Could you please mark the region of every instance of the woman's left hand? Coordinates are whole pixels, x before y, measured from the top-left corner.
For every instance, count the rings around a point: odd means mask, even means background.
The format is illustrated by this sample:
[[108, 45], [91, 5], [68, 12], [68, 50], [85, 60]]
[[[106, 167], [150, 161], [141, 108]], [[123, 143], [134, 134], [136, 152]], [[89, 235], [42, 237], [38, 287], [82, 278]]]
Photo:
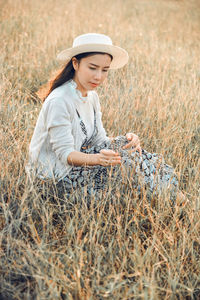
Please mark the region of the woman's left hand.
[[127, 149], [132, 148], [132, 151], [137, 151], [141, 154], [140, 155], [142, 154], [142, 150], [141, 150], [139, 137], [136, 134], [132, 133], [128, 133], [127, 132], [126, 137], [129, 142], [129, 143], [124, 146], [123, 149]]

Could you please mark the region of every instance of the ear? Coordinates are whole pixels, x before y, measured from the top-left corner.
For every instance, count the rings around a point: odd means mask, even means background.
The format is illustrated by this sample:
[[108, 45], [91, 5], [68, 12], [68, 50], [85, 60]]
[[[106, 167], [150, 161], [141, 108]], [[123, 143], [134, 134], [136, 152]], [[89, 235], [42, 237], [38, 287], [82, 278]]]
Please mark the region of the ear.
[[77, 71], [78, 67], [78, 61], [74, 56], [72, 59], [72, 64], [75, 71]]

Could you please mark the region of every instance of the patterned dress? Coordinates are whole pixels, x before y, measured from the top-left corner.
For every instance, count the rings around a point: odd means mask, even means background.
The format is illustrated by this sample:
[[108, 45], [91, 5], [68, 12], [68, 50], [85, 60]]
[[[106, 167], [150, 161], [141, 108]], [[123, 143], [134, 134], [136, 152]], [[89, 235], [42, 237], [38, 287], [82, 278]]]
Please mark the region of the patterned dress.
[[128, 150], [123, 150], [122, 148], [128, 141], [125, 136], [119, 136], [111, 141], [104, 141], [101, 145], [91, 146], [98, 132], [96, 124], [96, 115], [94, 110], [94, 130], [92, 136], [88, 138], [86, 127], [83, 122], [78, 111], [77, 112], [80, 121], [80, 125], [85, 137], [84, 143], [83, 143], [80, 151], [89, 154], [97, 154], [103, 149], [111, 149], [119, 152], [122, 158], [122, 164], [115, 166], [83, 166], [73, 167], [70, 171], [68, 175], [63, 178], [59, 185], [60, 189], [64, 189], [65, 195], [69, 195], [78, 190], [79, 194], [83, 192], [89, 195], [94, 195], [98, 196], [103, 191], [108, 191], [111, 186], [114, 191], [116, 186], [125, 185], [135, 190], [140, 196], [145, 191], [147, 199], [151, 200], [153, 196], [156, 196], [166, 191], [170, 192], [170, 199], [174, 202], [176, 198], [176, 194], [178, 190], [178, 181], [173, 168], [165, 163], [163, 158], [160, 154], [152, 153], [142, 150], [142, 156], [137, 151], [131, 152]]

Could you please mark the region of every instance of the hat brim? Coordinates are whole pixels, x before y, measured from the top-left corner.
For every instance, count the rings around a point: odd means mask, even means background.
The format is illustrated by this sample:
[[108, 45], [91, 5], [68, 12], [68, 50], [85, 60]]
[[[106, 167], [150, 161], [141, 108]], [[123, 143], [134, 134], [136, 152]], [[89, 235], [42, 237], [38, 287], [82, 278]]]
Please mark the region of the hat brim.
[[112, 55], [113, 58], [110, 67], [110, 69], [117, 69], [123, 67], [128, 61], [129, 56], [128, 55], [127, 51], [122, 48], [113, 45], [99, 44], [84, 44], [86, 45], [75, 46], [77, 47], [69, 48], [64, 50], [58, 54], [57, 59], [62, 62], [67, 63], [70, 61], [73, 56], [83, 53], [90, 52], [99, 52], [106, 53]]

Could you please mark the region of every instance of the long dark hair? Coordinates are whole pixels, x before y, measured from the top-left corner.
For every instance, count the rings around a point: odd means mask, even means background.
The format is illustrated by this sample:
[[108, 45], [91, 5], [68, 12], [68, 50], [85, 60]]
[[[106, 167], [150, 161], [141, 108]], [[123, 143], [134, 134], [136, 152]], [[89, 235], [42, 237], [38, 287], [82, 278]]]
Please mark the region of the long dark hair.
[[[44, 101], [48, 95], [55, 89], [71, 79], [73, 79], [75, 72], [74, 67], [73, 69], [72, 58], [67, 64], [61, 71], [53, 80], [51, 83], [50, 89], [49, 90], [45, 98], [44, 97]], [[81, 59], [86, 57], [98, 54], [106, 54], [108, 53], [98, 52], [85, 52], [87, 53], [82, 53], [75, 56], [74, 57], [80, 62]], [[111, 58], [111, 60], [113, 59], [112, 55], [108, 54]]]

